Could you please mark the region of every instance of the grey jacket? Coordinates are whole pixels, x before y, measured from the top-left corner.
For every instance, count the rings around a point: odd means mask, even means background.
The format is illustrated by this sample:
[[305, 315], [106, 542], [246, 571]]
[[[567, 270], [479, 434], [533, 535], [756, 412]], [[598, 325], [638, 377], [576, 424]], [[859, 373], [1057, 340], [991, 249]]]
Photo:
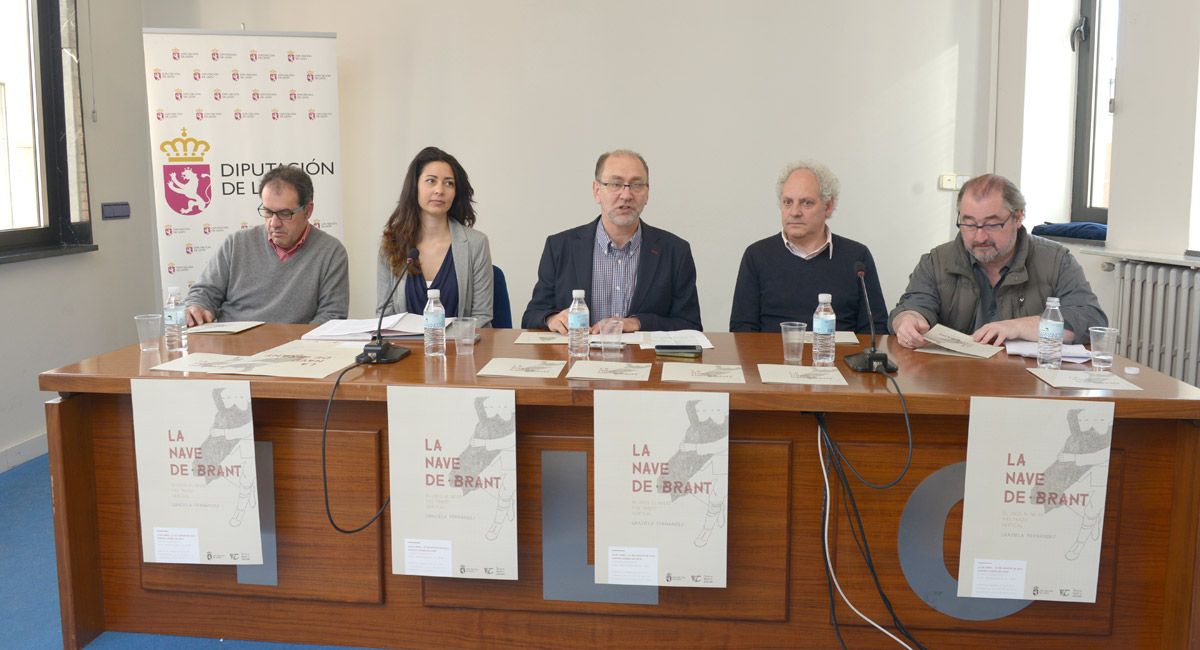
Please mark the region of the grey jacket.
[[[1058, 296], [1066, 328], [1074, 332], [1076, 343], [1087, 343], [1089, 326], [1106, 326], [1107, 319], [1079, 264], [1065, 247], [1048, 239], [1030, 235], [1022, 228], [1017, 234], [1016, 251], [1007, 273], [995, 289], [997, 304], [996, 320], [1002, 320], [1041, 315], [1047, 297]], [[889, 317], [889, 329], [894, 333], [893, 320], [903, 311], [911, 310], [920, 313], [931, 326], [939, 323], [964, 333], [973, 333], [980, 297], [980, 290], [972, 264], [973, 259], [959, 236], [923, 255], [910, 277], [908, 287]]]
[[[459, 316], [472, 316], [480, 319], [478, 327], [490, 326], [493, 316], [493, 273], [488, 236], [473, 228], [468, 228], [451, 219], [449, 223], [451, 234], [451, 250], [454, 260], [459, 293], [458, 300]], [[381, 252], [377, 270], [377, 305], [382, 303], [396, 278]], [[405, 283], [412, 278], [405, 277], [385, 308], [384, 316], [407, 311], [405, 301]]]

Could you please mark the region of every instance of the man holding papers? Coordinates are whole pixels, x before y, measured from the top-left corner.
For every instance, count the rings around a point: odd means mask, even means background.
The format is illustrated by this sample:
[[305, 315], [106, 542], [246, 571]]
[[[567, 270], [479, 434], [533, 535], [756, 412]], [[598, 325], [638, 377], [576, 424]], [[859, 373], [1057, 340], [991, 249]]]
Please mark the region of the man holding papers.
[[1066, 248], [1054, 242], [1028, 234], [1023, 227], [1025, 200], [1018, 188], [1006, 178], [990, 173], [969, 180], [961, 189], [958, 198], [959, 236], [922, 256], [899, 303], [891, 313], [890, 328], [900, 345], [914, 349], [926, 345], [925, 332], [938, 323], [958, 331], [971, 334], [976, 342], [999, 345], [1010, 339], [1037, 340], [1039, 320], [1047, 297], [1059, 297], [1065, 322], [1064, 343], [1086, 342], [1089, 327], [1106, 325], [1107, 320], [1080, 266]]
[[347, 317], [349, 300], [348, 257], [341, 241], [308, 224], [313, 211], [313, 184], [308, 175], [297, 167], [282, 166], [274, 168], [262, 177], [259, 185], [261, 202], [258, 211], [265, 221], [262, 225], [236, 232], [228, 236], [189, 292], [187, 299], [188, 326], [192, 326], [215, 321], [239, 321], [254, 320], [289, 323], [318, 323]]
[[563, 334], [567, 332], [567, 309], [572, 301], [572, 289], [585, 289], [594, 333], [598, 322], [615, 315], [623, 319], [623, 331], [702, 329], [696, 284], [696, 269], [688, 243], [675, 235], [639, 221], [649, 196], [648, 167], [640, 154], [621, 149], [599, 156], [592, 185], [594, 198], [601, 208], [601, 217], [584, 225], [548, 237], [538, 269], [538, 279], [521, 323], [524, 329], [546, 328]]

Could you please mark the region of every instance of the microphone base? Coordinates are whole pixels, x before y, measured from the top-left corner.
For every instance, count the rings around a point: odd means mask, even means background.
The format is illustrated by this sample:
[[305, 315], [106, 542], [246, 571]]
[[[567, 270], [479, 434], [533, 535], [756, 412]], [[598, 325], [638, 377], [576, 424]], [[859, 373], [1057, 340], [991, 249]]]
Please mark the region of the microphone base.
[[875, 372], [879, 370], [886, 372], [895, 372], [899, 369], [894, 363], [889, 360], [887, 354], [876, 350], [867, 350], [862, 352], [845, 356], [844, 360], [847, 366], [852, 370], [859, 372]]
[[410, 355], [411, 351], [407, 347], [395, 346], [389, 342], [375, 339], [365, 345], [362, 353], [355, 358], [358, 363], [375, 365], [395, 363]]

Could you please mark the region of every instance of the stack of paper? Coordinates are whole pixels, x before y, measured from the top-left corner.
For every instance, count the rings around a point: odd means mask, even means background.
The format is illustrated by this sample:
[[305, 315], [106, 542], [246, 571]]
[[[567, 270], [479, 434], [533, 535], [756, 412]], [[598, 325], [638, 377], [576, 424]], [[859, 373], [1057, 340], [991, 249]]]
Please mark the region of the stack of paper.
[[187, 328], [189, 334], [235, 334], [262, 325], [264, 321], [232, 321], [230, 322], [214, 322]]
[[989, 358], [1000, 351], [1001, 347], [975, 342], [971, 336], [938, 324], [925, 333], [924, 337], [929, 344], [916, 350], [920, 352], [975, 358]]
[[[1030, 358], [1037, 358], [1037, 349], [1038, 345], [1036, 341], [1020, 341], [1005, 341], [1006, 353], [1011, 356], [1015, 355]], [[1090, 354], [1086, 347], [1080, 344], [1063, 344], [1062, 349], [1062, 362], [1085, 363], [1090, 360]]]
[[191, 353], [151, 368], [151, 370], [308, 378], [323, 378], [353, 363], [360, 350], [359, 346], [327, 342], [294, 340], [251, 356], [241, 356], [204, 353]]
[[[330, 320], [300, 337], [305, 340], [350, 341], [367, 341], [372, 339], [379, 325], [379, 319], [348, 319]], [[401, 313], [384, 317], [382, 321], [382, 333], [385, 338], [417, 338], [423, 336], [424, 328], [423, 315], [414, 313]], [[449, 316], [446, 320], [448, 328], [455, 319]]]

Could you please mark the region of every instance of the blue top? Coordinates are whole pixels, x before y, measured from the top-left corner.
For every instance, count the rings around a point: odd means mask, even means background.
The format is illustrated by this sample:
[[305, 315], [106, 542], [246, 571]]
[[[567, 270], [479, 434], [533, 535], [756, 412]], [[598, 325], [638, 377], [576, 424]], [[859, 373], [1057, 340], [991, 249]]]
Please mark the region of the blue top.
[[404, 291], [407, 310], [411, 313], [423, 313], [427, 302], [429, 289], [438, 289], [441, 294], [441, 301], [447, 317], [456, 317], [459, 292], [452, 249], [448, 249], [442, 265], [432, 282], [428, 287], [421, 277], [414, 281], [406, 282]]

